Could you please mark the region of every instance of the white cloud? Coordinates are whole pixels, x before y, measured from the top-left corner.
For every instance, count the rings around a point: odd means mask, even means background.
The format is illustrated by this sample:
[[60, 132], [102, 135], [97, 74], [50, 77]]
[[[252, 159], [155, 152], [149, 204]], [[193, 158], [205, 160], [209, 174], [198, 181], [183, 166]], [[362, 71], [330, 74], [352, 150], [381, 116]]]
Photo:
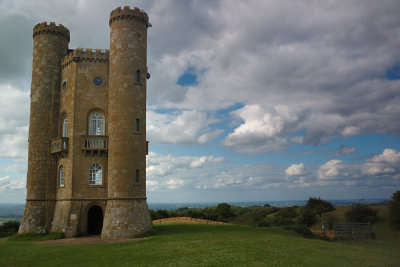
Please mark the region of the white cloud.
[[371, 160], [374, 163], [384, 163], [395, 164], [400, 163], [400, 152], [397, 151], [393, 149], [387, 148], [385, 148], [382, 154], [374, 156]]
[[196, 172], [201, 172], [205, 169], [211, 171], [215, 167], [223, 165], [226, 161], [226, 159], [222, 157], [206, 156], [194, 157], [196, 156], [183, 156], [163, 155], [152, 152], [150, 152], [147, 158], [147, 167], [146, 169], [147, 177], [151, 182], [148, 183], [149, 186], [159, 186], [167, 180], [164, 179], [169, 179], [172, 181], [180, 181], [185, 179], [180, 179], [176, 180], [176, 177], [181, 175], [187, 179], [193, 179]]
[[[338, 136], [347, 137], [367, 132], [398, 133], [400, 128], [395, 116], [400, 110], [397, 104], [400, 100], [399, 81], [386, 81], [382, 74], [389, 68], [397, 64], [400, 52], [392, 48], [399, 46], [396, 32], [400, 30], [399, 8], [395, 1], [385, 1], [385, 5], [371, 4], [359, 9], [360, 1], [340, 3], [299, 1], [295, 2], [296, 14], [292, 12], [294, 4], [277, 1], [253, 1], [249, 3], [225, 1], [204, 5], [189, 2], [177, 8], [172, 0], [155, 3], [152, 10], [158, 24], [165, 23], [153, 32], [155, 40], [159, 40], [157, 47], [161, 50], [160, 43], [170, 42], [175, 45], [163, 48], [164, 53], [154, 64], [155, 78], [149, 99], [152, 104], [168, 107], [203, 110], [215, 110], [243, 102], [247, 107], [238, 111], [236, 115], [246, 117], [245, 123], [234, 130], [227, 138], [225, 144], [236, 147], [242, 152], [256, 153], [281, 149], [291, 143], [284, 136], [287, 122], [280, 111], [275, 113], [265, 110], [264, 114], [252, 118], [244, 112], [252, 106], [283, 107], [296, 119], [290, 127], [293, 133], [298, 130], [306, 132], [303, 143], [316, 145]], [[198, 86], [178, 87], [175, 82], [189, 65], [204, 71], [198, 74]], [[257, 142], [260, 137], [262, 145], [247, 148], [238, 146], [244, 142]], [[174, 25], [174, 39], [167, 35], [167, 25]], [[273, 139], [278, 136], [282, 139], [266, 142], [267, 138]], [[190, 39], [181, 33], [190, 34]], [[240, 138], [245, 135], [253, 138]], [[164, 10], [170, 10], [174, 16]], [[240, 19], [237, 15], [240, 9]]]
[[342, 134], [345, 138], [346, 137], [357, 135], [360, 133], [360, 128], [358, 127], [352, 126], [348, 126], [343, 129]]
[[326, 179], [337, 178], [341, 175], [343, 175], [341, 172], [345, 167], [342, 161], [340, 160], [331, 160], [326, 163], [320, 166], [318, 172], [318, 178], [323, 180]]
[[203, 112], [193, 110], [187, 111], [183, 111], [179, 113], [162, 114], [149, 110], [147, 113], [148, 122], [147, 123], [147, 129], [150, 141], [159, 144], [163, 144], [167, 143], [174, 144], [187, 144], [204, 143], [219, 136], [223, 131], [220, 129], [212, 129], [211, 125], [217, 122], [217, 121]]
[[317, 178], [316, 185], [321, 186], [341, 186], [366, 187], [368, 190], [382, 188], [389, 188], [398, 186], [396, 179], [398, 179], [400, 172], [400, 152], [393, 149], [387, 148], [381, 154], [373, 156], [361, 163], [346, 163], [340, 160], [334, 159], [322, 164], [317, 171]]
[[29, 94], [27, 91], [23, 92], [10, 85], [0, 85], [0, 95], [5, 96], [0, 98], [0, 158], [8, 158], [27, 159], [27, 147], [29, 112]]
[[298, 164], [293, 164], [288, 167], [285, 171], [286, 175], [291, 176], [301, 175], [304, 174], [305, 170], [304, 164], [302, 163]]
[[380, 175], [395, 174], [400, 172], [400, 152], [390, 148], [386, 148], [382, 153], [373, 157], [368, 160], [363, 167], [363, 173], [371, 175]]
[[343, 154], [345, 155], [355, 153], [357, 152], [355, 148], [351, 146], [341, 145], [340, 148], [340, 150], [338, 154], [340, 155]]
[[184, 181], [180, 179], [171, 179], [166, 182], [166, 185], [168, 189], [176, 189], [184, 184]]
[[285, 107], [279, 107], [269, 108], [259, 105], [247, 105], [242, 108], [233, 112], [232, 115], [236, 116], [244, 122], [226, 137], [223, 143], [226, 146], [233, 147], [240, 151], [251, 153], [258, 153], [270, 150], [280, 150], [282, 146], [287, 144], [290, 141], [285, 138], [278, 136], [284, 129], [285, 125], [292, 123], [298, 119], [294, 115], [293, 117]]
[[25, 188], [26, 184], [25, 180], [21, 179], [11, 179], [10, 176], [6, 176], [4, 177], [0, 177], [0, 192], [2, 192], [10, 190], [14, 190], [23, 189]]

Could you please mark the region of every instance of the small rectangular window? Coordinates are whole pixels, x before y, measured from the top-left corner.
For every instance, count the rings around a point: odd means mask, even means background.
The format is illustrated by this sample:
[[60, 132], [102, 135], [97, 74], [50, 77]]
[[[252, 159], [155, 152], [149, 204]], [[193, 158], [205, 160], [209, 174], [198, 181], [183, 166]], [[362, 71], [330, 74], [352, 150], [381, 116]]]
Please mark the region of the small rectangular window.
[[60, 187], [64, 187], [64, 167], [62, 166], [60, 166], [59, 171], [59, 185]]
[[139, 132], [140, 130], [140, 119], [136, 119], [136, 131]]
[[139, 171], [140, 170], [136, 169], [136, 177], [135, 178], [137, 184], [139, 181]]
[[139, 84], [140, 80], [140, 70], [137, 70], [136, 73], [136, 82], [138, 82]]

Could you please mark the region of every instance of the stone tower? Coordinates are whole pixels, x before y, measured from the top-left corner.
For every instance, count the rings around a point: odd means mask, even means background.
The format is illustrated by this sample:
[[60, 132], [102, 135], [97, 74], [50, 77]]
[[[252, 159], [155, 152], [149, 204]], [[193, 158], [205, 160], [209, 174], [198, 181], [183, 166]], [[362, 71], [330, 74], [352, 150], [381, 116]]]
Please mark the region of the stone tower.
[[66, 236], [73, 236], [91, 234], [100, 234], [104, 238], [125, 238], [149, 230], [152, 226], [146, 201], [146, 157], [148, 148], [146, 138], [146, 79], [150, 77], [147, 71], [147, 29], [149, 25], [147, 13], [137, 8], [131, 9], [127, 6], [113, 10], [109, 17], [110, 31], [110, 50], [100, 49], [68, 49], [69, 37], [69, 30], [61, 25], [41, 23], [35, 26], [33, 31], [34, 43], [31, 96], [31, 104], [27, 185], [27, 201], [19, 233], [54, 232], [64, 232]]

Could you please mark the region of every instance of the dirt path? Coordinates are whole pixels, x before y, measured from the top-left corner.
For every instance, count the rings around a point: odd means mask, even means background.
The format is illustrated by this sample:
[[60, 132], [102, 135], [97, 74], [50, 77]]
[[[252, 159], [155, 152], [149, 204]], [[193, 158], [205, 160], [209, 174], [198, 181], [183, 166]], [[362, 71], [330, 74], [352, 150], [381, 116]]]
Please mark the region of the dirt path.
[[86, 236], [88, 237], [70, 238], [58, 239], [33, 242], [34, 244], [47, 245], [68, 245], [89, 244], [99, 244], [118, 243], [135, 242], [143, 240], [149, 239], [148, 237], [142, 238], [135, 238], [113, 239], [103, 239], [99, 237], [101, 236]]

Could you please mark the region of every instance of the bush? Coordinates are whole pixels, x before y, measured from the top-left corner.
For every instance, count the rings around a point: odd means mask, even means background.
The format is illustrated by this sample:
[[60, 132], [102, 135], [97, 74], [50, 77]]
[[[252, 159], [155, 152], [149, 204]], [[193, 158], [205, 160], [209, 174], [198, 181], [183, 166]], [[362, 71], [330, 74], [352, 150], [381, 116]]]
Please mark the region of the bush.
[[267, 221], [269, 224], [279, 226], [290, 225], [295, 224], [294, 220], [297, 216], [297, 211], [296, 207], [289, 207], [285, 208], [282, 208], [277, 211], [273, 216], [269, 217]]
[[377, 222], [378, 218], [377, 215], [377, 211], [371, 208], [366, 205], [363, 205], [358, 203], [353, 205], [352, 205], [350, 210], [345, 213], [345, 216], [348, 221], [353, 222], [362, 222], [366, 223], [368, 222], [373, 223]]
[[389, 203], [389, 211], [390, 221], [392, 225], [396, 228], [400, 228], [400, 191], [396, 191], [392, 196], [392, 200]]
[[310, 209], [305, 206], [301, 210], [298, 217], [297, 218], [297, 224], [301, 225], [305, 225], [309, 227], [313, 225], [317, 222], [317, 220], [315, 212], [311, 209]]
[[215, 210], [218, 215], [218, 217], [225, 219], [229, 219], [233, 217], [234, 217], [234, 213], [232, 212], [231, 205], [230, 205], [226, 203], [219, 203], [215, 209]]
[[300, 211], [299, 215], [297, 219], [297, 223], [301, 225], [305, 225], [309, 227], [313, 225], [318, 222], [317, 216], [317, 214], [320, 218], [322, 213], [328, 212], [336, 209], [334, 207], [330, 202], [322, 200], [319, 198], [309, 198], [309, 199], [306, 204]]
[[18, 221], [14, 221], [10, 220], [12, 221], [7, 221], [0, 225], [0, 237], [6, 237], [11, 236], [17, 233], [19, 228], [20, 223]]
[[243, 214], [237, 218], [235, 220], [236, 223], [258, 226], [268, 226], [269, 224], [266, 220], [267, 215], [272, 213], [276, 211], [278, 209], [274, 207], [257, 207], [248, 212]]

